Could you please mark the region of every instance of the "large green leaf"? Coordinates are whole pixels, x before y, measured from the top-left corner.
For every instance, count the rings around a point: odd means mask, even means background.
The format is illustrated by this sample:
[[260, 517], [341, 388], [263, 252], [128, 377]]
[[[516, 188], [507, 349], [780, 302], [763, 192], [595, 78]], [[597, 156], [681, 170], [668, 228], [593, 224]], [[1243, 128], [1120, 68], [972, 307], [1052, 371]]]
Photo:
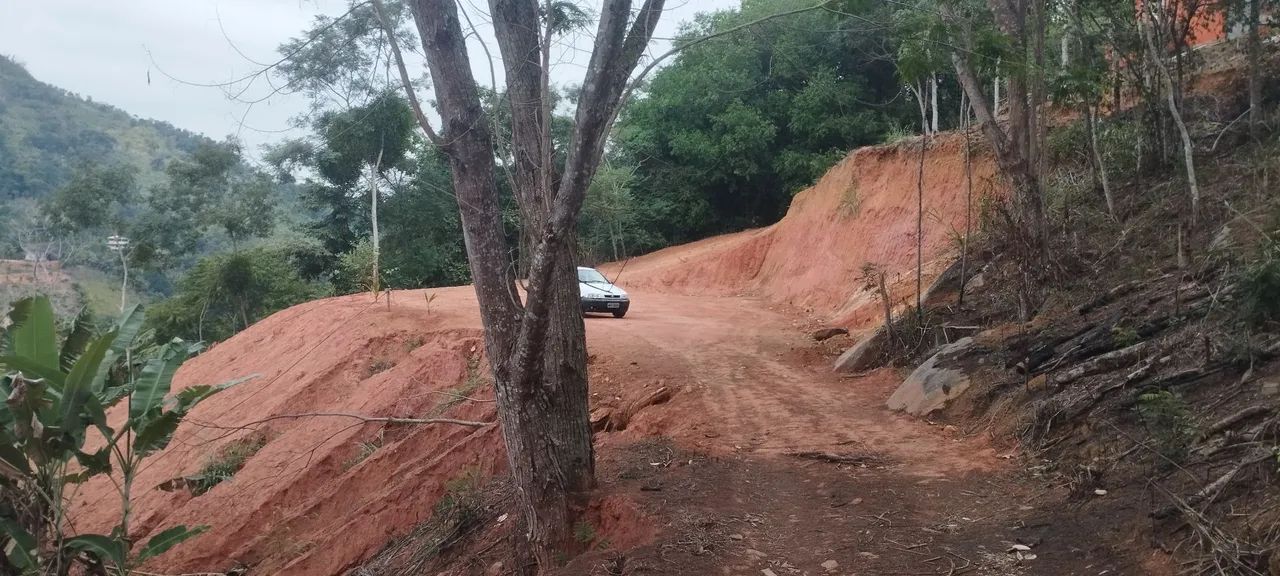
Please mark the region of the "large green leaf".
[[93, 341], [75, 363], [63, 386], [61, 405], [63, 430], [83, 439], [83, 431], [88, 423], [82, 413], [86, 402], [93, 394], [95, 389], [101, 389], [99, 383], [106, 375], [101, 366], [116, 336], [116, 332], [112, 331]]
[[109, 536], [96, 534], [87, 534], [73, 537], [64, 541], [63, 547], [73, 550], [92, 553], [100, 558], [104, 563], [109, 562], [120, 568], [124, 568], [126, 564], [126, 549], [123, 541]]
[[174, 395], [169, 409], [185, 413], [200, 402], [220, 392], [242, 383], [259, 377], [255, 374], [214, 385], [194, 385], [186, 388]]
[[13, 325], [8, 329], [9, 354], [29, 359], [33, 363], [56, 371], [59, 366], [59, 351], [57, 345], [56, 325], [53, 309], [48, 297], [41, 296], [22, 300], [15, 304], [10, 314]]
[[117, 337], [111, 349], [119, 355], [124, 355], [127, 350], [132, 347], [141, 329], [145, 316], [140, 306], [135, 304], [126, 311], [117, 325]]
[[12, 355], [0, 356], [0, 367], [10, 371], [21, 372], [29, 378], [39, 378], [46, 381], [55, 388], [61, 389], [65, 381], [65, 374], [55, 366], [46, 366], [26, 356]]
[[144, 420], [134, 421], [139, 423], [135, 429], [136, 435], [134, 440], [133, 449], [138, 457], [144, 457], [156, 451], [164, 449], [171, 440], [173, 434], [181, 422], [182, 414], [178, 412], [168, 411]]
[[0, 533], [4, 534], [11, 540], [5, 551], [6, 557], [11, 564], [22, 570], [30, 570], [38, 567], [38, 561], [36, 555], [37, 547], [36, 538], [11, 519], [0, 517]]
[[71, 329], [63, 343], [60, 354], [60, 369], [66, 372], [70, 371], [78, 358], [82, 355], [94, 338], [96, 328], [92, 321], [92, 315], [88, 307], [83, 307], [74, 321]]
[[148, 413], [161, 407], [165, 396], [169, 393], [175, 372], [188, 357], [188, 346], [178, 339], [161, 347], [153, 358], [148, 360], [136, 380], [130, 402], [129, 411], [131, 419], [140, 420]]
[[110, 446], [105, 446], [93, 453], [88, 453], [77, 450], [75, 454], [76, 459], [84, 471], [90, 476], [103, 473], [107, 473], [111, 471], [111, 450]]
[[174, 546], [203, 533], [208, 530], [209, 526], [202, 525], [189, 528], [187, 526], [179, 525], [163, 531], [150, 539], [137, 556], [137, 562], [140, 564], [169, 550]]

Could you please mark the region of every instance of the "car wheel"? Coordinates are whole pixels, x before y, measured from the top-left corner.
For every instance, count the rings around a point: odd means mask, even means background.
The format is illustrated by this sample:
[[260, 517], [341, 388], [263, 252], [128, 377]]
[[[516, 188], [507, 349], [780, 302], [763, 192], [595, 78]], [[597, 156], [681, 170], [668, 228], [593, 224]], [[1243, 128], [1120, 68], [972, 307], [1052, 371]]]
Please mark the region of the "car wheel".
[[622, 318], [626, 315], [626, 311], [624, 308], [623, 310], [619, 310], [612, 312], [613, 316], [616, 318]]

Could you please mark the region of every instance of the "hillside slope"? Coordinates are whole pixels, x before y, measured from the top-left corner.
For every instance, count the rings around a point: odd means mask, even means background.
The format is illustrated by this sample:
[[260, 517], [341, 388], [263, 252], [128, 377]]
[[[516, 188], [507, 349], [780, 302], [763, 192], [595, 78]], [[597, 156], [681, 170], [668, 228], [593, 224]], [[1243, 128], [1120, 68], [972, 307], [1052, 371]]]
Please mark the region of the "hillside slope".
[[[424, 521], [455, 479], [474, 472], [486, 477], [505, 468], [500, 436], [493, 427], [391, 426], [340, 416], [293, 418], [305, 413], [409, 417], [438, 416], [493, 421], [492, 395], [480, 355], [482, 333], [472, 290], [463, 287], [433, 291], [431, 302], [420, 292], [396, 292], [389, 307], [362, 294], [307, 303], [278, 313], [190, 361], [177, 376], [180, 385], [213, 383], [257, 373], [258, 377], [204, 403], [139, 477], [135, 532], [146, 535], [178, 523], [213, 525], [211, 532], [161, 558], [154, 567], [172, 572], [252, 566], [254, 574], [338, 574], [366, 560], [384, 544]], [[901, 419], [884, 420], [879, 396], [846, 396], [824, 360], [794, 352], [810, 345], [787, 313], [766, 310], [773, 300], [853, 323], [866, 300], [855, 281], [864, 262], [874, 262], [905, 280], [914, 263], [916, 155], [910, 143], [856, 151], [795, 201], [786, 218], [775, 226], [673, 248], [630, 262], [623, 279], [637, 289], [634, 310], [625, 320], [589, 320], [593, 404], [599, 410], [626, 405], [659, 385], [674, 389], [675, 398], [632, 419], [626, 430], [602, 436], [600, 442], [615, 444], [658, 435], [690, 448], [728, 455], [746, 448], [767, 455], [789, 445], [854, 443], [891, 455], [911, 477], [931, 478], [995, 465], [986, 443], [937, 442], [929, 427]], [[932, 213], [926, 247], [933, 271], [952, 245], [943, 231], [964, 224], [962, 141], [950, 136], [937, 142], [926, 165], [926, 202]], [[117, 513], [111, 483], [98, 479], [79, 492], [76, 525], [87, 529], [106, 529]], [[203, 495], [173, 485], [172, 480], [198, 477], [209, 465], [246, 446], [254, 447], [241, 470]], [[780, 416], [793, 425], [764, 432], [760, 415]], [[989, 159], [975, 162], [975, 184], [992, 174]], [[704, 298], [708, 293], [754, 292], [765, 298]], [[866, 386], [880, 391], [895, 379], [890, 375]], [[807, 390], [804, 403], [792, 396], [797, 389]], [[627, 542], [623, 535], [609, 534], [610, 541]]]
[[128, 164], [138, 169], [140, 182], [145, 186], [157, 180], [167, 159], [192, 151], [205, 138], [162, 122], [138, 118], [122, 110], [84, 98], [36, 79], [16, 61], [0, 55], [0, 202], [21, 198], [39, 198], [67, 182], [76, 167], [85, 162]]
[[[814, 186], [797, 194], [783, 220], [771, 226], [673, 247], [604, 268], [612, 275], [621, 273], [620, 284], [628, 287], [696, 294], [756, 294], [778, 304], [792, 306], [828, 322], [852, 328], [862, 327], [877, 315], [877, 305], [861, 281], [864, 265], [871, 264], [886, 272], [893, 300], [901, 305], [915, 291], [917, 189], [919, 166], [919, 139], [899, 143], [858, 149], [826, 173]], [[966, 180], [963, 136], [946, 133], [932, 140], [924, 166], [924, 281], [926, 287], [953, 260], [966, 219]], [[975, 143], [972, 154], [974, 228], [983, 195], [997, 194], [995, 160]]]

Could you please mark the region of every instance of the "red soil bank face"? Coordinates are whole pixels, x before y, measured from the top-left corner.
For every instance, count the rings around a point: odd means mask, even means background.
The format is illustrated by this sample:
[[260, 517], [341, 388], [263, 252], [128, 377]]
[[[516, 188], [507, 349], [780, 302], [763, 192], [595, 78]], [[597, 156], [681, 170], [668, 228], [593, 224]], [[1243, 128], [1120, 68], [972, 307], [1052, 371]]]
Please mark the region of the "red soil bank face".
[[[918, 139], [898, 144], [864, 148], [851, 153], [812, 187], [796, 195], [786, 216], [773, 226], [674, 247], [631, 260], [622, 272], [621, 285], [696, 294], [731, 294], [750, 293], [810, 312], [831, 323], [858, 329], [877, 316], [876, 305], [860, 279], [864, 264], [875, 264], [885, 271], [895, 300], [909, 300], [915, 290]], [[950, 262], [966, 224], [966, 185], [963, 138], [951, 133], [934, 138], [927, 152], [924, 170], [924, 237], [925, 287]], [[975, 146], [972, 163], [974, 227], [982, 194], [1001, 194], [994, 161], [981, 147]], [[612, 274], [618, 272], [619, 264], [604, 267]]]
[[[338, 574], [428, 517], [449, 481], [470, 470], [484, 477], [505, 467], [505, 452], [497, 430], [439, 426], [386, 427], [345, 418], [281, 419], [252, 427], [264, 432], [267, 442], [232, 479], [195, 498], [186, 490], [167, 492], [157, 488], [167, 480], [194, 474], [225, 445], [251, 433], [235, 427], [281, 415], [314, 412], [343, 412], [374, 416], [420, 417], [433, 412], [452, 397], [440, 392], [460, 389], [474, 374], [482, 347], [471, 287], [440, 290], [428, 313], [423, 292], [396, 292], [392, 311], [364, 294], [313, 302], [282, 311], [188, 362], [177, 375], [178, 386], [220, 382], [252, 374], [260, 375], [201, 404], [177, 432], [170, 448], [147, 459], [135, 487], [135, 516], [132, 533], [144, 537], [176, 524], [210, 524], [211, 531], [174, 549], [150, 565], [167, 573], [224, 570], [241, 563], [252, 566], [255, 574]], [[100, 479], [83, 487], [73, 498], [75, 528], [85, 532], [107, 532], [119, 516], [119, 501], [110, 483]], [[447, 412], [451, 418], [493, 421], [493, 403], [461, 403]], [[376, 441], [381, 430], [381, 447], [360, 461], [361, 442]], [[492, 399], [487, 382], [469, 395]]]

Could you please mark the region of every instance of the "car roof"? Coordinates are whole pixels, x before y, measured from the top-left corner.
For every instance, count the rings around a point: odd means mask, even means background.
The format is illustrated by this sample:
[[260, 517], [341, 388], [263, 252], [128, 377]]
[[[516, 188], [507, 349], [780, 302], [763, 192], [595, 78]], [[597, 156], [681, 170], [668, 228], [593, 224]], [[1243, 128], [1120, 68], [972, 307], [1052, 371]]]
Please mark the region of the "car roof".
[[595, 270], [594, 268], [579, 266], [576, 268], [580, 271], [585, 270]]

